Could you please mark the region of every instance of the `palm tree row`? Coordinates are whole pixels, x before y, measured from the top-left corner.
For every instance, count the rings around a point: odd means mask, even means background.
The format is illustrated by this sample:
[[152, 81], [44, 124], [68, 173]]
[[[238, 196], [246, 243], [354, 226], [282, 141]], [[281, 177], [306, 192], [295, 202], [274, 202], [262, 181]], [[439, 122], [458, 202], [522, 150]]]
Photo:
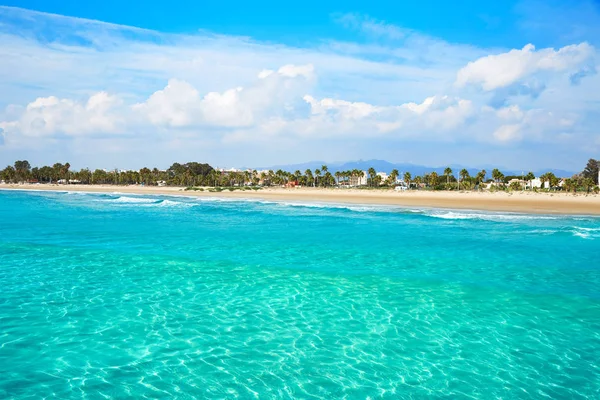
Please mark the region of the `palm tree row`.
[[[389, 187], [397, 184], [400, 173], [395, 169], [384, 179], [385, 174], [380, 174], [372, 167], [365, 171], [356, 169], [331, 173], [325, 164], [315, 170], [307, 169], [303, 172], [298, 170], [291, 172], [280, 169], [259, 172], [254, 170], [240, 171], [224, 171], [215, 169], [209, 165], [193, 162], [183, 164], [175, 163], [166, 170], [143, 168], [138, 171], [105, 170], [97, 169], [93, 171], [87, 168], [73, 172], [69, 163], [56, 163], [51, 166], [36, 167], [32, 168], [28, 161], [20, 160], [0, 171], [0, 179], [6, 182], [39, 182], [43, 183], [72, 182], [87, 184], [135, 184], [154, 185], [161, 184], [179, 186], [241, 186], [245, 185], [282, 186], [286, 185], [316, 187], [348, 186]], [[491, 179], [486, 180], [487, 170], [481, 170], [472, 177], [467, 169], [461, 169], [455, 177], [452, 168], [448, 167], [443, 170], [443, 176], [434, 171], [414, 178], [409, 171], [402, 176], [404, 182], [409, 188], [441, 190], [470, 190], [482, 187], [484, 183], [495, 190], [501, 189], [522, 190], [527, 186], [531, 188], [535, 175], [531, 172], [520, 176], [506, 175], [496, 168], [492, 170]], [[598, 172], [596, 160], [590, 160], [583, 172], [565, 180], [562, 184], [566, 190], [590, 190], [595, 187]], [[555, 188], [559, 186], [560, 180], [553, 173], [549, 172], [538, 177], [545, 188]]]
[[209, 164], [201, 164], [193, 162], [184, 164], [175, 163], [167, 170], [152, 169], [145, 167], [138, 171], [106, 170], [99, 169], [93, 170], [86, 168], [73, 172], [69, 163], [56, 163], [52, 166], [35, 167], [31, 168], [29, 161], [23, 160], [15, 162], [14, 166], [9, 166], [0, 172], [0, 179], [6, 182], [16, 183], [23, 182], [55, 183], [59, 182], [70, 183], [95, 184], [111, 184], [118, 185], [135, 184], [156, 185], [160, 182], [172, 185], [199, 185], [208, 183], [208, 177], [213, 170]]

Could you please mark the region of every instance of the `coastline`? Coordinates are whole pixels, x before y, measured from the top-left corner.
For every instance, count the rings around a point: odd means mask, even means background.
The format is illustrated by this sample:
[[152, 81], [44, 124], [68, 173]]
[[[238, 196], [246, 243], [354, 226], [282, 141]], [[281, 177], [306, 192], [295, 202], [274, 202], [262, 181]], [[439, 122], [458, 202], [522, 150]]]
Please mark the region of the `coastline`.
[[588, 194], [545, 193], [525, 192], [476, 192], [418, 191], [396, 192], [389, 190], [379, 190], [308, 188], [264, 188], [258, 191], [226, 191], [218, 192], [196, 191], [186, 191], [181, 187], [90, 185], [68, 185], [46, 184], [29, 185], [1, 184], [0, 190], [61, 191], [103, 193], [117, 193], [147, 195], [171, 195], [195, 197], [211, 197], [281, 201], [296, 201], [376, 205], [386, 205], [406, 207], [417, 207], [523, 213], [539, 214], [592, 215], [600, 216], [600, 195]]

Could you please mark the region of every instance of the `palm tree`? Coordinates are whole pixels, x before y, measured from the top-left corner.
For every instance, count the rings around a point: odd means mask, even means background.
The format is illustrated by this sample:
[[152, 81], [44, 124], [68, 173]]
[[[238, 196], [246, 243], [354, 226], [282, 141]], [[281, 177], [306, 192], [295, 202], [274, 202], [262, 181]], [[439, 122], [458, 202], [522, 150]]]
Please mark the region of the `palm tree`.
[[535, 180], [535, 174], [534, 176], [533, 172], [528, 172], [528, 174], [524, 177], [529, 183], [530, 190], [532, 187], [532, 182], [534, 178]]
[[283, 170], [280, 169], [275, 172], [275, 174], [276, 180], [278, 185], [281, 185], [285, 183], [285, 174]]
[[358, 169], [354, 169], [349, 171], [348, 172], [348, 180], [349, 180], [348, 184], [358, 185], [358, 179], [356, 179], [360, 176], [360, 172]]
[[368, 171], [370, 182], [370, 186], [373, 186], [374, 184], [374, 179], [376, 175], [376, 170], [372, 167], [368, 169]]
[[449, 167], [446, 167], [444, 171], [444, 175], [445, 175], [447, 179], [447, 184], [449, 190], [449, 176], [452, 175], [453, 170]]
[[485, 179], [486, 171], [484, 170], [479, 171], [476, 176], [476, 181], [479, 186], [479, 190], [481, 190], [481, 185]]
[[477, 174], [479, 181], [481, 183], [484, 181], [487, 174], [487, 171], [484, 169]]
[[588, 177], [584, 177], [586, 178], [583, 178], [582, 183], [585, 189], [586, 189], [586, 193], [589, 193], [591, 188], [595, 186], [595, 182], [593, 178]]
[[382, 182], [382, 178], [381, 175], [375, 175], [374, 181], [373, 183], [375, 187], [377, 187], [381, 186]]
[[[328, 171], [328, 167], [326, 165], [322, 165], [321, 169], [321, 173], [325, 176], [326, 175]], [[323, 181], [325, 187], [327, 183], [325, 180], [324, 180]]]
[[335, 178], [333, 176], [330, 172], [326, 172], [323, 178], [323, 182], [325, 186], [327, 186], [331, 185], [335, 182]]
[[496, 182], [497, 183], [504, 178], [504, 174], [499, 171], [499, 169], [495, 168], [497, 169], [493, 169], [492, 173], [492, 177]]
[[550, 189], [558, 184], [559, 181], [557, 177], [551, 172], [549, 172], [544, 174], [539, 178], [544, 182], [548, 182], [548, 189]]
[[468, 178], [469, 178], [469, 173], [466, 168], [465, 170], [464, 167], [460, 172], [459, 174], [460, 178], [463, 182]]
[[545, 185], [548, 180], [549, 182], [549, 174], [547, 173], [545, 173], [540, 176], [540, 179], [542, 183], [542, 187], [546, 188]]
[[410, 189], [411, 177], [412, 179], [410, 172], [405, 172], [404, 175], [404, 181], [407, 186], [408, 189]]
[[433, 187], [434, 191], [435, 189], [436, 184], [437, 186], [438, 176], [437, 172], [433, 171], [429, 176], [429, 184]]
[[310, 169], [306, 169], [304, 173], [306, 178], [306, 183], [308, 187], [309, 183], [310, 182], [314, 187], [314, 180], [312, 172]]
[[570, 192], [573, 188], [575, 186], [574, 184], [574, 180], [571, 178], [566, 178], [564, 182], [564, 187], [567, 192]]
[[321, 174], [321, 170], [319, 169], [315, 169], [314, 175], [315, 183], [314, 187], [318, 186], [318, 181]]
[[[356, 176], [362, 181], [363, 177], [364, 179], [365, 173], [363, 170], [356, 170]], [[358, 183], [357, 184], [358, 186]]]
[[392, 185], [395, 185], [396, 182], [399, 175], [400, 175], [398, 170], [396, 169], [391, 170], [390, 179], [392, 183]]
[[422, 177], [420, 176], [416, 176], [414, 179], [414, 183], [416, 184], [417, 188], [418, 189], [419, 189], [421, 184], [423, 181]]
[[64, 164], [64, 166], [63, 171], [62, 171], [64, 179], [65, 179], [68, 185], [69, 182], [69, 173], [70, 165], [68, 162]]

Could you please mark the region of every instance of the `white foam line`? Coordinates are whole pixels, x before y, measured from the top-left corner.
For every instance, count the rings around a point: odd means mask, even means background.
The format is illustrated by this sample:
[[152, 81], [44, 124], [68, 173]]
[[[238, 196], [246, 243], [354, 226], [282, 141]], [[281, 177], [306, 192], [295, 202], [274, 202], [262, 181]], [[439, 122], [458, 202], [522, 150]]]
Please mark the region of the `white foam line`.
[[234, 198], [213, 196], [207, 197], [190, 196], [178, 194], [141, 194], [115, 191], [115, 192], [80, 191], [29, 189], [0, 188], [0, 190], [45, 193], [79, 193], [93, 195], [114, 195], [139, 198], [153, 198], [157, 201], [166, 198], [184, 198], [192, 200], [188, 203], [200, 202], [249, 203], [270, 204], [297, 207], [332, 209], [346, 209], [359, 212], [392, 212], [397, 211], [418, 214], [435, 218], [452, 220], [483, 219], [496, 221], [501, 220], [533, 220], [590, 219], [597, 221], [600, 217], [592, 215], [568, 214], [535, 214], [458, 209], [425, 207], [408, 207], [393, 205], [377, 205], [357, 203], [343, 203], [311, 201], [305, 202], [298, 202], [286, 200], [269, 200], [257, 198]]

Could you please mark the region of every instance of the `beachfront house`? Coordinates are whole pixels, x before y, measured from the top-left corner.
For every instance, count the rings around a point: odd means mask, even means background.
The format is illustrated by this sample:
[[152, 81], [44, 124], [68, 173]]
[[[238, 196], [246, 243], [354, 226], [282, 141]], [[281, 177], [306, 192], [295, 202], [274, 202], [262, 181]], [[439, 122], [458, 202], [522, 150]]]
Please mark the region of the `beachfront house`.
[[533, 179], [530, 183], [529, 180], [526, 185], [527, 188], [531, 190], [531, 189], [536, 188], [541, 188], [543, 183], [540, 178], [535, 177], [537, 178]]
[[384, 183], [388, 178], [388, 174], [384, 172], [377, 172], [377, 176], [379, 176], [381, 177], [381, 181], [380, 185], [383, 185]]
[[368, 173], [367, 171], [363, 171], [363, 176], [356, 176], [356, 175], [348, 177], [348, 185], [351, 186], [366, 186], [368, 181]]

